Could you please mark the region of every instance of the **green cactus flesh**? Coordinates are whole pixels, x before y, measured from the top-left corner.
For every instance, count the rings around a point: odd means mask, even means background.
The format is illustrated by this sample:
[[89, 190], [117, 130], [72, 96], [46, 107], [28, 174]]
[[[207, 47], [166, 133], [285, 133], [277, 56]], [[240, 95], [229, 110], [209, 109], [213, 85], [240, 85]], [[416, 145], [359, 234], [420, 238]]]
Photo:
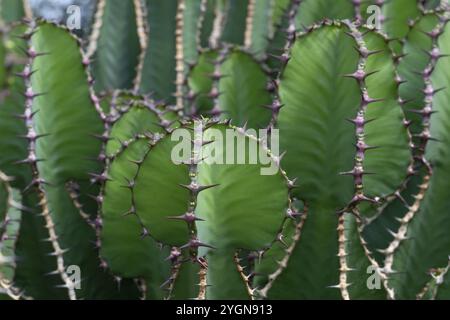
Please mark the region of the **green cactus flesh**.
[[[82, 42], [68, 28], [39, 18], [39, 10], [32, 11], [27, 0], [0, 2], [0, 300], [56, 299], [241, 300], [289, 299], [388, 300], [397, 299], [450, 300], [449, 256], [450, 252], [449, 180], [450, 110], [450, 3], [445, 0], [376, 0], [370, 1], [348, 0], [98, 0], [88, 34]], [[81, 277], [72, 277], [71, 270], [79, 269]]]

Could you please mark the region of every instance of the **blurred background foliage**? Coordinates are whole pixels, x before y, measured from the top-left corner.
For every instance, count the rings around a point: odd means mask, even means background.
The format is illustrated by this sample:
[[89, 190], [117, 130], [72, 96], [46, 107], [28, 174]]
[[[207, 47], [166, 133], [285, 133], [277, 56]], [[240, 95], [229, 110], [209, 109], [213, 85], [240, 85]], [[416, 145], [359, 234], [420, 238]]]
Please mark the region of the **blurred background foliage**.
[[[29, 0], [30, 5], [34, 15], [37, 17], [41, 17], [46, 19], [52, 21], [60, 23], [66, 20], [68, 15], [67, 12], [67, 8], [71, 5], [76, 5], [80, 7], [81, 11], [81, 22], [82, 30], [77, 30], [75, 33], [80, 36], [84, 36], [89, 34], [89, 30], [92, 18], [94, 13], [97, 0]], [[130, 0], [123, 0], [126, 1]]]

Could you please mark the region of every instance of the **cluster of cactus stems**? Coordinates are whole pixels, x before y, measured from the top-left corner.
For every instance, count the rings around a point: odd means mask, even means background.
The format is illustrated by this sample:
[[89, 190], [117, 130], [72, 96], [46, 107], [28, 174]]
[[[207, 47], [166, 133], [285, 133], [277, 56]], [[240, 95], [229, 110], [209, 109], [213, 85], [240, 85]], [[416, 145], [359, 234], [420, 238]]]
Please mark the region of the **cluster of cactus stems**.
[[[2, 0], [0, 8], [0, 299], [412, 299], [450, 299], [449, 257], [450, 253], [450, 183], [450, 4], [443, 0], [98, 0], [89, 34], [81, 40], [63, 25], [42, 20], [32, 14], [26, 1]], [[209, 163], [204, 155], [235, 159], [216, 134], [230, 131], [248, 160], [252, 142], [278, 171], [272, 175], [260, 174], [267, 164]], [[179, 163], [170, 158], [182, 131], [188, 133], [192, 150]], [[272, 139], [279, 138], [281, 153]], [[255, 134], [265, 128], [267, 136]]]

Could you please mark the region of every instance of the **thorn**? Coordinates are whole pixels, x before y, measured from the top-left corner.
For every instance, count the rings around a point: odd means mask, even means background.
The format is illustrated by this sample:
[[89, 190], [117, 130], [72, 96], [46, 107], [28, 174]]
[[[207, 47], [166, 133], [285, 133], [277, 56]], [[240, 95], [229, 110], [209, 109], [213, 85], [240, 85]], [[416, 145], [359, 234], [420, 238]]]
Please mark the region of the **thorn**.
[[280, 232], [277, 236], [276, 241], [280, 242], [285, 248], [288, 248], [288, 246], [286, 242], [284, 240], [284, 235], [281, 233]]
[[402, 195], [401, 195], [399, 191], [398, 190], [394, 193], [395, 197], [396, 197], [407, 207], [409, 207], [409, 205]]
[[37, 29], [33, 29], [35, 30], [30, 30], [24, 33], [25, 34], [18, 35], [14, 35], [15, 39], [16, 38], [22, 39], [27, 41], [31, 39], [31, 38], [37, 31]]
[[286, 211], [286, 216], [291, 219], [294, 220], [297, 218], [295, 217], [302, 216], [300, 215], [302, 214], [294, 209], [288, 208]]
[[111, 138], [106, 134], [105, 133], [100, 135], [98, 134], [89, 134], [92, 136], [97, 139], [98, 139], [104, 143], [105, 143], [111, 140], [113, 138]]
[[134, 204], [128, 211], [122, 214], [122, 216], [125, 216], [123, 217], [136, 214], [136, 210], [134, 206]]
[[98, 205], [101, 205], [103, 203], [104, 199], [102, 195], [95, 196], [90, 194], [88, 194], [88, 198], [89, 197], [95, 201], [96, 201]]
[[280, 167], [282, 161], [287, 152], [288, 151], [283, 151], [281, 155], [277, 156], [273, 156], [273, 160], [278, 167]]
[[378, 146], [370, 146], [365, 143], [366, 142], [360, 141], [355, 144], [354, 143], [355, 148], [359, 150], [360, 151], [364, 152], [368, 150], [371, 150], [381, 148]]
[[445, 89], [446, 89], [446, 87], [442, 87], [437, 89], [432, 88], [432, 86], [426, 86], [428, 87], [424, 89], [423, 92], [426, 95], [434, 96], [437, 93]]
[[29, 79], [36, 71], [37, 70], [32, 70], [28, 67], [25, 67], [25, 68], [22, 72], [18, 73], [14, 73], [14, 75], [20, 77], [24, 79]]
[[25, 93], [21, 94], [27, 99], [33, 99], [35, 98], [46, 94], [46, 92], [38, 93], [34, 93], [32, 89], [30, 88], [28, 88]]
[[430, 136], [430, 133], [428, 131], [424, 131], [424, 132], [418, 134], [414, 134], [411, 136], [415, 137], [420, 138], [424, 140], [429, 141], [442, 142], [442, 141], [436, 138]]
[[296, 183], [298, 179], [299, 178], [295, 178], [291, 180], [288, 180], [287, 185], [288, 183], [288, 188], [290, 189], [294, 189], [298, 187], [298, 185], [296, 185]]
[[196, 216], [194, 212], [186, 212], [185, 214], [177, 216], [168, 216], [167, 219], [174, 220], [180, 220], [184, 221], [188, 223], [192, 223], [195, 221], [203, 221], [205, 220], [197, 217]]
[[58, 256], [62, 255], [70, 250], [68, 249], [59, 249], [59, 250], [49, 253], [48, 256]]
[[38, 162], [44, 161], [44, 159], [38, 159], [34, 154], [30, 154], [28, 157], [28, 158], [14, 162], [14, 164], [36, 164]]
[[181, 247], [179, 248], [181, 249], [190, 248], [207, 247], [212, 249], [216, 249], [216, 248], [212, 246], [201, 242], [196, 238], [194, 237], [187, 243]]
[[134, 180], [131, 180], [126, 177], [123, 178], [127, 181], [127, 185], [123, 185], [120, 187], [131, 189], [129, 190], [133, 190], [133, 187], [134, 189], [136, 183], [135, 182]]
[[396, 75], [395, 80], [397, 86], [399, 86], [408, 82], [407, 80], [402, 79], [400, 75]]
[[369, 97], [367, 93], [365, 92], [363, 96], [362, 103], [367, 105], [372, 103], [381, 102], [385, 101], [387, 99], [380, 98], [376, 99]]
[[436, 28], [429, 32], [427, 32], [422, 30], [418, 30], [421, 32], [429, 36], [430, 38], [435, 39], [439, 38], [440, 36], [444, 31], [444, 30], [440, 28]]
[[99, 174], [93, 173], [88, 173], [88, 175], [92, 177], [91, 182], [93, 184], [97, 183], [102, 184], [106, 182], [107, 181], [111, 181], [111, 180], [107, 175], [106, 173]]
[[222, 72], [218, 71], [214, 71], [213, 73], [206, 74], [206, 76], [211, 78], [214, 81], [218, 81], [222, 78], [230, 76], [228, 75], [224, 75], [220, 73]]
[[280, 55], [275, 55], [270, 53], [267, 55], [281, 62], [282, 65], [288, 64], [287, 63], [290, 59], [289, 55], [286, 53], [284, 53]]
[[140, 235], [142, 239], [150, 235], [150, 234], [147, 228], [143, 227], [142, 231]]
[[[216, 141], [214, 140], [209, 140], [203, 141], [205, 140], [199, 140], [191, 139], [191, 143], [192, 145], [201, 146], [205, 146], [214, 142]], [[200, 142], [202, 143], [199, 143]]]
[[426, 54], [430, 56], [430, 58], [436, 60], [446, 57], [450, 56], [450, 55], [446, 54], [441, 54], [440, 49], [436, 47], [431, 50], [432, 51], [423, 50]]
[[55, 270], [44, 274], [46, 276], [56, 275], [60, 273], [59, 270]]
[[32, 119], [39, 111], [40, 110], [36, 110], [32, 112], [27, 112], [27, 109], [24, 114], [17, 114], [13, 116], [15, 117], [23, 120]]
[[437, 111], [433, 111], [429, 106], [427, 110], [427, 108], [421, 109], [409, 109], [405, 111], [408, 112], [423, 115], [431, 115], [435, 113], [437, 113]]
[[349, 122], [353, 123], [355, 125], [360, 127], [364, 126], [369, 123], [376, 120], [376, 118], [371, 119], [367, 119], [367, 120], [362, 117], [356, 117], [358, 118], [352, 119], [347, 118], [346, 120]]
[[414, 101], [415, 100], [414, 98], [408, 99], [404, 99], [400, 98], [399, 97], [398, 102], [401, 106], [403, 106], [409, 103]]
[[35, 179], [34, 179], [27, 185], [23, 191], [23, 193], [25, 193], [29, 191], [32, 187], [40, 185], [51, 185], [42, 178], [37, 178]]
[[369, 172], [365, 172], [364, 169], [360, 168], [355, 168], [350, 171], [346, 172], [340, 172], [339, 175], [351, 175], [355, 177], [356, 176], [371, 175], [376, 173]]
[[130, 162], [138, 166], [138, 167], [142, 165], [143, 161], [144, 160], [129, 160], [129, 162]]
[[281, 102], [277, 99], [275, 99], [272, 104], [268, 105], [263, 105], [262, 107], [272, 111], [272, 112], [277, 113], [279, 112], [284, 105], [280, 103]]
[[166, 261], [170, 260], [173, 263], [175, 263], [181, 255], [181, 251], [178, 248], [174, 247], [171, 250], [170, 255], [164, 260]]
[[361, 48], [354, 47], [354, 49], [358, 52], [360, 56], [364, 58], [368, 58], [369, 56], [374, 55], [380, 53], [385, 51], [383, 50], [372, 50], [374, 51], [369, 50], [366, 48], [365, 47]]
[[378, 201], [375, 199], [370, 198], [362, 194], [356, 194], [353, 198], [350, 203], [353, 204], [363, 202], [361, 201], [366, 201], [371, 203], [378, 204]]
[[18, 135], [19, 139], [20, 138], [26, 139], [33, 142], [43, 137], [51, 135], [49, 134], [36, 134], [34, 130], [29, 130], [27, 134], [25, 135]]
[[213, 87], [209, 93], [208, 92], [207, 97], [208, 97], [212, 99], [216, 99], [222, 94], [224, 93], [222, 92], [221, 92], [215, 87]]
[[162, 289], [170, 284], [174, 281], [174, 279], [171, 275], [166, 281], [161, 284], [159, 288]]
[[192, 194], [197, 195], [201, 192], [207, 189], [215, 187], [219, 185], [220, 184], [207, 185], [203, 185], [205, 186], [200, 185], [195, 182], [191, 182], [189, 185], [179, 184], [182, 187], [189, 190]]
[[367, 73], [363, 70], [358, 70], [352, 74], [347, 74], [343, 75], [344, 77], [353, 78], [360, 82], [363, 81], [370, 76], [380, 71], [378, 70]]

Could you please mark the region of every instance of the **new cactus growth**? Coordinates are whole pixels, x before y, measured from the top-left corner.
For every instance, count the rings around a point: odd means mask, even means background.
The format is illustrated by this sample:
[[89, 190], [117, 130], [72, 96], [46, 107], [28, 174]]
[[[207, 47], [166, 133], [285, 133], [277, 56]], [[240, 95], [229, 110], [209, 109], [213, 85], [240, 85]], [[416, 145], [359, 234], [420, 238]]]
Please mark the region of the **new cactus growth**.
[[450, 299], [449, 283], [450, 227], [450, 153], [450, 6], [448, 1], [400, 0], [382, 1], [338, 0], [98, 0], [90, 35], [82, 41], [64, 26], [33, 17], [26, 1], [0, 1], [0, 299]]

